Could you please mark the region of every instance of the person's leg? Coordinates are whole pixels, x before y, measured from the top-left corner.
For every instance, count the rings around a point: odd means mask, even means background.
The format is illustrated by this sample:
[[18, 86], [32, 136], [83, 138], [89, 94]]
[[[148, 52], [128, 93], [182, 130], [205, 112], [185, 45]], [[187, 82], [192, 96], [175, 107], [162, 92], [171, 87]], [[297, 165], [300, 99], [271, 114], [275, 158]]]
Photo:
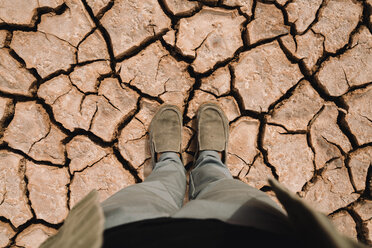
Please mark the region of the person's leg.
[[[118, 192], [102, 203], [105, 219], [105, 229], [111, 228], [119, 225], [151, 218], [167, 217], [178, 210], [182, 205], [186, 189], [186, 176], [184, 166], [178, 154], [181, 154], [182, 136], [182, 115], [178, 107], [171, 105], [162, 105], [153, 118], [150, 125], [149, 130], [150, 149], [152, 158], [153, 170], [143, 183], [130, 186]], [[158, 161], [156, 155], [161, 154]]]
[[182, 162], [177, 153], [171, 152], [166, 152], [161, 155], [152, 172], [142, 183], [132, 185], [121, 190], [104, 201], [101, 205], [103, 209], [105, 217], [105, 229], [132, 222], [142, 220], [169, 216], [181, 208], [186, 190], [186, 173]]
[[190, 172], [190, 202], [183, 206], [179, 211], [172, 215], [173, 218], [191, 218], [206, 219], [210, 218], [217, 219], [233, 224], [251, 226], [265, 230], [282, 233], [288, 233], [292, 230], [284, 212], [270, 197], [263, 192], [233, 178], [226, 165], [222, 162], [218, 153], [214, 151], [201, 151], [196, 163], [196, 167]]
[[209, 186], [213, 185], [213, 182], [224, 179], [233, 179], [233, 178], [229, 170], [226, 166], [221, 160], [218, 153], [214, 151], [201, 151], [195, 163], [195, 167], [190, 173], [189, 199], [192, 200], [196, 198], [202, 190], [207, 188]]
[[[225, 163], [227, 155], [227, 147], [229, 132], [229, 126], [227, 118], [223, 111], [217, 104], [211, 103], [206, 103], [199, 108], [197, 114], [197, 126], [198, 132], [197, 136], [198, 154], [198, 158], [190, 175], [190, 202], [186, 204], [183, 208], [172, 216], [176, 218], [201, 218], [199, 219], [213, 218], [235, 224], [246, 225], [271, 231], [286, 232], [288, 222], [285, 214], [265, 193], [247, 185], [239, 180], [233, 179]], [[224, 161], [223, 162], [217, 152], [221, 152]]]

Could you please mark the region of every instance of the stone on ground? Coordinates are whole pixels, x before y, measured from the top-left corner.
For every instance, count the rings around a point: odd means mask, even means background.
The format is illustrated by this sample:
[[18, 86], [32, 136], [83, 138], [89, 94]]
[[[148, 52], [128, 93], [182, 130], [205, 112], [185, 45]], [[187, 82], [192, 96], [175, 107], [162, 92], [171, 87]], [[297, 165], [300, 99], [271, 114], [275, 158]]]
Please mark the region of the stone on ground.
[[323, 48], [324, 38], [319, 34], [314, 33], [311, 29], [304, 34], [302, 35], [297, 35], [293, 37], [292, 35], [287, 35], [281, 38], [280, 39], [285, 48], [295, 57], [300, 60], [302, 60], [308, 72], [313, 73], [317, 70], [317, 62], [323, 54]]
[[232, 124], [230, 128], [230, 132], [228, 152], [233, 155], [237, 156], [247, 164], [252, 164], [256, 155], [258, 154], [257, 141], [258, 134], [259, 130], [259, 126], [260, 124], [258, 120], [253, 119], [249, 117], [241, 117], [240, 119]]
[[141, 1], [131, 0], [122, 0], [120, 1], [116, 1], [111, 9], [105, 13], [101, 20], [101, 24], [105, 27], [111, 38], [112, 42], [114, 55], [117, 56], [125, 53], [138, 46], [143, 42], [155, 35], [167, 31], [170, 27], [171, 21], [162, 10], [157, 0], [145, 0]]
[[331, 219], [333, 224], [340, 233], [356, 240], [357, 234], [356, 227], [356, 223], [347, 211], [341, 211], [331, 216]]
[[148, 130], [153, 116], [154, 116], [157, 110], [159, 109], [160, 105], [158, 102], [144, 98], [142, 98], [140, 104], [140, 109], [138, 113], [136, 114], [136, 118], [143, 124], [146, 130]]
[[64, 147], [61, 141], [67, 136], [51, 123], [47, 114], [47, 113], [43, 107], [35, 102], [20, 102], [16, 104], [15, 111], [15, 115], [4, 134], [4, 141], [8, 143], [10, 147], [17, 149], [27, 154], [37, 160], [44, 161], [48, 161], [59, 164], [63, 164], [65, 160], [64, 155]]
[[339, 127], [337, 123], [337, 119], [339, 114], [339, 110], [337, 108], [334, 104], [326, 104], [313, 120], [310, 126], [310, 141], [313, 147], [315, 154], [315, 164], [317, 169], [323, 168], [327, 162], [332, 159], [340, 157], [350, 151], [352, 147], [347, 137], [342, 132]]
[[359, 216], [362, 220], [363, 221], [367, 221], [372, 219], [372, 201], [370, 200], [365, 200], [358, 202], [353, 208], [354, 210]]
[[360, 89], [349, 93], [343, 97], [349, 107], [348, 112], [346, 115], [346, 121], [351, 131], [358, 141], [359, 145], [363, 145], [372, 141], [372, 127], [371, 123], [372, 117], [372, 85], [364, 89]]
[[361, 3], [353, 0], [326, 0], [322, 8], [319, 13], [319, 21], [311, 28], [317, 33], [321, 33], [325, 38], [325, 51], [332, 53], [336, 53], [340, 49], [347, 44], [349, 40], [349, 36], [354, 29], [357, 25], [363, 12], [363, 8]]
[[[66, 128], [72, 131], [76, 129], [82, 129], [91, 131], [105, 141], [109, 141], [113, 139], [117, 132], [117, 126], [129, 116], [133, 113], [136, 107], [138, 96], [136, 92], [124, 86], [121, 86], [117, 79], [107, 78], [100, 82], [96, 82], [99, 72], [95, 71], [101, 69], [97, 63], [102, 63], [97, 61], [95, 66], [81, 67], [84, 73], [76, 74], [72, 73], [70, 78], [64, 75], [55, 78], [43, 84], [39, 90], [38, 95], [46, 100], [48, 104], [51, 104], [57, 121], [61, 123]], [[88, 92], [95, 92], [99, 95], [86, 95], [81, 92], [82, 89]], [[92, 73], [95, 77], [89, 77]], [[76, 85], [72, 86], [75, 81]], [[81, 90], [77, 87], [81, 87]]]
[[131, 115], [135, 111], [137, 103], [138, 98], [138, 94], [134, 91], [128, 88], [121, 85], [117, 79], [107, 78], [101, 82], [99, 88], [98, 93], [100, 97], [97, 101], [97, 111], [92, 120], [91, 126], [89, 130], [106, 141], [112, 140], [117, 133], [117, 128], [119, 124]]
[[119, 139], [118, 147], [121, 154], [135, 169], [138, 169], [145, 161], [151, 157], [149, 146], [149, 141], [147, 133], [147, 130], [143, 124], [135, 116], [121, 132]]
[[64, 1], [62, 0], [39, 0], [37, 1], [39, 6], [39, 7], [43, 7], [43, 6], [52, 8], [56, 8], [64, 3]]
[[324, 103], [322, 99], [318, 94], [311, 86], [309, 82], [305, 80], [302, 80], [295, 89], [292, 94], [289, 98], [284, 100], [273, 109], [272, 113], [268, 116], [267, 121], [269, 123], [273, 123], [278, 124], [284, 126], [289, 130], [306, 130], [309, 123], [317, 112], [320, 110]]
[[172, 29], [169, 31], [162, 37], [165, 42], [169, 45], [173, 47], [175, 46], [176, 38], [176, 31]]
[[187, 64], [184, 62], [178, 61], [171, 56], [165, 48], [163, 48], [160, 42], [156, 42], [148, 47], [137, 55], [121, 63], [119, 67], [121, 79], [126, 83], [134, 86], [143, 92], [152, 96], [157, 97], [169, 92], [180, 93], [181, 97], [177, 95], [177, 98], [168, 100], [177, 105], [182, 106], [185, 98], [194, 81], [187, 72]]
[[[243, 181], [247, 181], [251, 179], [247, 175], [250, 169], [254, 168], [261, 167], [260, 164], [256, 163], [256, 158], [259, 152], [257, 146], [257, 140], [259, 125], [259, 121], [248, 117], [242, 117], [235, 122], [231, 125], [230, 130], [229, 142], [228, 151], [227, 164], [233, 176], [237, 177]], [[253, 184], [258, 185], [263, 180], [259, 176], [257, 179], [251, 180]], [[263, 173], [266, 172], [264, 169]]]
[[228, 121], [232, 121], [239, 117], [240, 116], [240, 112], [239, 107], [234, 97], [230, 96], [225, 96], [227, 97], [222, 97], [217, 99], [217, 101], [220, 106], [225, 113], [228, 120]]
[[3, 48], [4, 47], [6, 43], [6, 39], [9, 33], [7, 30], [0, 30], [0, 48]]
[[101, 160], [93, 165], [80, 172], [76, 172], [71, 182], [70, 189], [71, 190], [70, 207], [72, 207], [87, 194], [92, 190], [95, 189], [98, 191], [100, 197], [100, 201], [104, 200], [121, 189], [127, 186], [131, 185], [135, 183], [133, 176], [128, 171], [124, 169], [122, 164], [117, 160], [115, 156], [111, 154], [111, 155], [105, 157]]
[[10, 242], [10, 239], [13, 238], [16, 233], [11, 227], [8, 223], [2, 222], [0, 220], [0, 246], [3, 247], [7, 247]]
[[12, 57], [7, 49], [0, 49], [0, 90], [6, 93], [22, 95], [31, 96], [30, 88], [36, 79], [26, 68], [23, 68], [21, 64]]
[[316, 14], [319, 8], [322, 3], [322, 0], [297, 0], [290, 2], [285, 8], [288, 15], [288, 21], [294, 24], [296, 28], [296, 31], [300, 33], [304, 32], [315, 19], [316, 18]]
[[341, 55], [337, 57], [332, 57], [323, 63], [317, 75], [317, 77], [321, 85], [324, 86], [328, 93], [333, 96], [339, 96], [344, 94], [348, 91], [350, 87], [363, 85], [372, 82], [372, 55], [371, 51], [372, 47], [372, 36], [368, 29], [363, 27], [353, 36], [352, 41], [351, 48]]
[[32, 218], [32, 214], [28, 200], [26, 194], [26, 184], [24, 180], [25, 166], [25, 162], [22, 156], [10, 152], [4, 151], [0, 151], [0, 202], [3, 202], [0, 205], [0, 215], [10, 220], [11, 223], [16, 227], [17, 227], [25, 223]]
[[99, 60], [107, 60], [109, 59], [109, 55], [107, 50], [107, 46], [103, 37], [101, 34], [97, 29], [84, 40], [79, 44], [77, 57], [79, 63], [101, 59]]
[[211, 93], [217, 96], [222, 96], [220, 95], [227, 94], [230, 90], [230, 84], [231, 78], [230, 74], [229, 69], [226, 65], [225, 67], [219, 68], [208, 77], [201, 80], [201, 84], [200, 89]]
[[317, 177], [315, 182], [308, 185], [306, 192], [304, 193], [304, 197], [315, 209], [324, 213], [329, 214], [340, 208], [345, 207], [357, 199], [359, 195], [355, 193], [353, 188], [350, 182], [348, 172], [346, 168], [342, 159], [338, 158], [333, 160], [327, 164], [321, 174]]
[[249, 165], [247, 164], [241, 159], [237, 156], [229, 153], [227, 156], [227, 165], [229, 170], [233, 177], [238, 178], [240, 179], [239, 175], [245, 176], [247, 173], [249, 169]]
[[196, 90], [194, 93], [194, 97], [189, 101], [189, 104], [187, 112], [187, 116], [191, 119], [195, 117], [196, 117], [197, 111], [200, 106], [204, 103], [209, 102], [213, 102], [219, 105], [224, 112], [229, 122], [230, 121], [231, 121], [238, 117], [240, 114], [239, 106], [233, 97], [229, 96], [217, 98], [213, 95], [209, 93], [200, 90]]
[[370, 200], [364, 200], [359, 202], [353, 207], [353, 208], [357, 215], [361, 218], [363, 227], [363, 233], [367, 240], [367, 244], [371, 245], [372, 243], [372, 201]]
[[57, 224], [62, 223], [67, 216], [68, 212], [67, 203], [67, 185], [69, 184], [70, 180], [67, 168], [61, 168], [44, 165], [39, 165], [29, 161], [26, 164], [26, 176], [28, 180], [28, 184], [27, 186], [29, 193], [29, 198], [37, 218], [52, 224]]
[[17, 237], [15, 241], [16, 247], [34, 248], [38, 248], [47, 238], [57, 233], [57, 230], [54, 229], [43, 225], [41, 224], [32, 224], [20, 233]]
[[292, 63], [288, 60], [276, 41], [255, 48], [246, 52], [242, 53], [238, 61], [233, 63], [233, 65], [235, 72], [235, 79], [234, 86], [242, 98], [245, 109], [259, 112], [264, 111], [268, 111], [270, 105], [280, 98], [288, 90], [298, 82], [303, 76], [300, 71], [298, 65]]
[[[71, 131], [78, 128], [88, 130], [90, 126], [91, 120], [96, 110], [96, 96], [85, 96], [78, 88], [71, 85], [71, 82], [69, 77], [65, 75], [61, 75], [52, 79], [52, 80], [46, 82], [39, 87], [38, 95], [45, 100], [48, 104], [52, 106], [54, 116], [57, 122], [61, 123], [65, 128]], [[83, 86], [89, 89], [92, 87], [93, 91], [95, 87]], [[84, 77], [84, 74], [80, 74], [79, 77]], [[95, 79], [92, 83], [95, 84]], [[76, 80], [77, 83], [80, 82]]]
[[249, 168], [246, 165], [239, 174], [238, 176], [240, 180], [255, 188], [260, 189], [265, 186], [269, 186], [268, 182], [268, 178], [274, 178], [274, 177], [270, 168], [266, 165], [265, 165], [262, 154], [259, 154], [256, 158], [253, 163]]
[[75, 67], [73, 72], [71, 73], [69, 77], [71, 81], [72, 84], [77, 87], [77, 89], [84, 92], [85, 93], [90, 93], [97, 92], [99, 87], [99, 80], [98, 80], [101, 75], [107, 74], [111, 72], [110, 64], [106, 61], [99, 61], [97, 62], [92, 63], [82, 66]]
[[254, 44], [261, 41], [272, 38], [289, 33], [289, 26], [284, 25], [284, 20], [282, 12], [272, 4], [265, 4], [258, 1], [255, 10], [255, 16], [254, 20], [250, 22], [247, 26], [247, 39], [250, 45]]
[[52, 1], [46, 0], [31, 0], [27, 1], [27, 5], [23, 0], [4, 0], [1, 2], [0, 15], [0, 23], [23, 25], [29, 26], [35, 21], [33, 18], [35, 15], [36, 9], [40, 7], [46, 7], [55, 8], [64, 2], [61, 0], [56, 0]]
[[0, 17], [1, 23], [20, 24], [26, 25], [31, 23], [34, 12], [34, 8], [35, 10], [38, 6], [37, 5], [37, 1], [29, 1], [29, 3], [27, 4], [23, 4], [25, 3], [21, 0], [8, 0], [2, 2], [2, 7], [0, 10]]
[[60, 75], [50, 80], [45, 82], [41, 85], [40, 85], [37, 93], [38, 97], [42, 98], [48, 105], [53, 105], [57, 102], [59, 98], [69, 93], [72, 89], [71, 81], [70, 81], [68, 76], [64, 75]]
[[61, 130], [54, 126], [51, 126], [48, 134], [40, 140], [33, 144], [28, 154], [31, 157], [39, 161], [48, 161], [55, 164], [63, 165], [65, 162], [65, 158], [64, 154], [65, 152], [65, 148], [63, 142], [63, 140], [67, 137]]
[[221, 62], [229, 58], [233, 57], [236, 50], [243, 45], [241, 37], [241, 25], [245, 20], [244, 16], [240, 16], [236, 10], [226, 10], [218, 8], [214, 8], [204, 7], [201, 11], [191, 17], [182, 19], [180, 21], [176, 45], [184, 55], [189, 56], [196, 59], [192, 63], [193, 70], [201, 74], [212, 69], [216, 63]]
[[350, 168], [356, 190], [361, 191], [363, 191], [366, 187], [368, 170], [369, 168], [372, 164], [372, 147], [365, 147], [352, 152], [349, 156], [350, 158], [348, 165]]
[[[74, 54], [76, 50], [74, 47], [67, 42], [59, 39], [57, 37], [40, 32], [31, 32], [13, 31], [13, 38], [10, 47], [25, 61], [27, 69], [35, 68], [41, 77], [45, 77], [59, 70], [68, 70], [70, 66], [76, 62]], [[44, 44], [41, 47], [40, 44]]]
[[234, 7], [240, 7], [240, 10], [246, 14], [246, 15], [251, 16], [252, 16], [252, 12], [253, 2], [255, 1], [251, 0], [223, 0], [222, 3], [227, 6]]
[[104, 148], [96, 144], [87, 137], [80, 135], [74, 137], [66, 146], [67, 156], [70, 160], [69, 168], [71, 175], [77, 171], [81, 171], [90, 166], [91, 166], [101, 160], [111, 152], [108, 148]]
[[[44, 33], [52, 35], [62, 40], [67, 42], [73, 46], [76, 47], [79, 43], [84, 37], [94, 26], [94, 22], [90, 18], [88, 13], [86, 12], [82, 2], [74, 0], [64, 0], [68, 8], [65, 12], [60, 15], [53, 13], [46, 14], [41, 17], [41, 21], [38, 25], [38, 30]], [[63, 23], [63, 25], [60, 24]]]
[[268, 162], [275, 167], [280, 182], [290, 190], [293, 192], [297, 192], [301, 191], [306, 182], [307, 182], [312, 178], [314, 170], [313, 160], [314, 156], [312, 150], [307, 146], [306, 134], [286, 134], [286, 132], [283, 128], [271, 125], [267, 125], [265, 131], [263, 143], [263, 148], [268, 152]]
[[100, 10], [106, 6], [107, 6], [107, 4], [111, 1], [109, 0], [88, 0], [86, 1], [89, 6], [92, 10], [94, 15], [97, 15]]
[[200, 5], [197, 1], [179, 0], [164, 0], [165, 3], [173, 15], [178, 16], [182, 16], [191, 14], [192, 12], [197, 10], [198, 9]]

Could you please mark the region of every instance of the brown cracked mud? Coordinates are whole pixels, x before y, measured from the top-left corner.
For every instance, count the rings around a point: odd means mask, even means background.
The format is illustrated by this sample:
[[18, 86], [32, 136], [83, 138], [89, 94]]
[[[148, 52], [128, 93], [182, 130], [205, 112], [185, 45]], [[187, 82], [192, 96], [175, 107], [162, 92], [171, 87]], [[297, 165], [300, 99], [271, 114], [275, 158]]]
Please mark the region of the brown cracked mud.
[[0, 247], [36, 247], [61, 226], [71, 207], [91, 189], [98, 189], [102, 201], [125, 186], [140, 182], [149, 171], [148, 126], [155, 111], [162, 102], [176, 104], [182, 109], [184, 119], [183, 154], [189, 170], [195, 150], [195, 112], [203, 101], [216, 101], [223, 107], [230, 122], [231, 139], [228, 154], [228, 165], [234, 177], [272, 195], [265, 178], [274, 177], [329, 217], [342, 233], [367, 244], [372, 244], [372, 54], [372, 0], [161, 0], [30, 0], [26, 5], [20, 0], [5, 0], [0, 2]]

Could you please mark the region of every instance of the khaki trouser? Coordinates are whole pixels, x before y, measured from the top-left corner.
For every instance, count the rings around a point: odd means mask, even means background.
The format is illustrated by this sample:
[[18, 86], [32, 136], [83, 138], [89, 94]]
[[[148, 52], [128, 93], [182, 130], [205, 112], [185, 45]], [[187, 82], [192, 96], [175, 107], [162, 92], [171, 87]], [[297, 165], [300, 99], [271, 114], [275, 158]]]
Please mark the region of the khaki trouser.
[[102, 206], [105, 217], [105, 229], [136, 221], [161, 217], [206, 219], [210, 218], [217, 219], [230, 223], [251, 226], [261, 229], [279, 233], [288, 233], [292, 231], [285, 212], [263, 192], [233, 178], [225, 164], [221, 160], [218, 153], [213, 151], [204, 151], [200, 154], [190, 175], [189, 202], [182, 206], [186, 188], [186, 172], [181, 160], [177, 154], [171, 152], [162, 154], [151, 173], [144, 182], [124, 188], [103, 202]]

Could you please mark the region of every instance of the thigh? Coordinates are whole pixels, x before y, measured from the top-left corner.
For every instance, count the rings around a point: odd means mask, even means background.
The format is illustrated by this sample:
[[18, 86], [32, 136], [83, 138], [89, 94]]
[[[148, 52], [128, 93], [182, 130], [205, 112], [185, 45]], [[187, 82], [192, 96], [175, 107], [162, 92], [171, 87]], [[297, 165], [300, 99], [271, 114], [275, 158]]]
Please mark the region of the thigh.
[[103, 202], [101, 204], [105, 218], [105, 229], [111, 228], [120, 225], [141, 220], [162, 217], [167, 217], [178, 210], [179, 210], [179, 207], [174, 200], [169, 194], [165, 186], [159, 182], [145, 182], [140, 184], [130, 186], [118, 192]]
[[196, 199], [189, 202], [170, 217], [177, 218], [218, 219], [233, 224], [251, 226], [261, 229], [278, 233], [290, 233], [292, 229], [285, 212], [267, 195], [263, 192], [235, 179], [224, 179], [211, 184], [201, 192]]
[[112, 196], [101, 203], [105, 217], [105, 229], [111, 228], [119, 225], [151, 218], [167, 217], [181, 208], [186, 190], [186, 177], [185, 170], [181, 161], [177, 154], [169, 153], [164, 153], [150, 175], [144, 182], [124, 188]]

